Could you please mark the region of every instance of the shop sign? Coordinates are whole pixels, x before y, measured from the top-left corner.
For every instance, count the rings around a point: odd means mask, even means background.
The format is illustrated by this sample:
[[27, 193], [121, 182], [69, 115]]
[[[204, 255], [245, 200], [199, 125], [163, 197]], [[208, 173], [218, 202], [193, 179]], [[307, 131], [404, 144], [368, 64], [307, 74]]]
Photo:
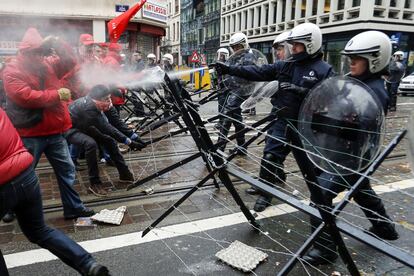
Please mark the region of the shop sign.
[[142, 14], [143, 18], [145, 18], [163, 22], [164, 23], [168, 22], [167, 21], [167, 1], [165, 0], [147, 0], [142, 10]]

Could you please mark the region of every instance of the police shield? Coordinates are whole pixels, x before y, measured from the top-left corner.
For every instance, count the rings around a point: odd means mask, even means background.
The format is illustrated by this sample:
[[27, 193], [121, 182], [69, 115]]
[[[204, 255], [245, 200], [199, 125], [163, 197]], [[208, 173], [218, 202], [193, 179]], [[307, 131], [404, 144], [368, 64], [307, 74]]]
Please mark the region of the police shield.
[[347, 77], [333, 77], [324, 81], [312, 89], [303, 102], [299, 116], [298, 126], [301, 139], [308, 156], [315, 165], [328, 173], [344, 175], [362, 171], [372, 162], [379, 152], [384, 136], [384, 112], [380, 100], [370, 88], [358, 80]]
[[[230, 65], [239, 66], [252, 65], [256, 65], [260, 66], [264, 64], [268, 64], [267, 59], [265, 55], [259, 51], [255, 49], [241, 49], [230, 56], [226, 63], [226, 64]], [[258, 85], [254, 82], [238, 77], [227, 75], [223, 76], [223, 83], [224, 87], [230, 90], [231, 92], [240, 96], [248, 96], [252, 94], [256, 90], [260, 88], [260, 85]]]
[[265, 99], [265, 98], [269, 98], [275, 94], [278, 90], [279, 86], [279, 82], [277, 81], [271, 81], [273, 82], [263, 83], [258, 83], [259, 87], [259, 88], [255, 89], [248, 99], [245, 100], [241, 105], [241, 109], [243, 110], [247, 110], [255, 107], [257, 103], [258, 103]]

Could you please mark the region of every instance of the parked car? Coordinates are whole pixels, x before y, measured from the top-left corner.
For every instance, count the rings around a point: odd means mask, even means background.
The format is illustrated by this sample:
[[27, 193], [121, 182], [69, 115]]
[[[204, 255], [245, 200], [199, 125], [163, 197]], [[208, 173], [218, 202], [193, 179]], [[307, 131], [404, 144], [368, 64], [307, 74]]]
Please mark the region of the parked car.
[[409, 75], [401, 80], [398, 91], [398, 94], [402, 94], [400, 95], [405, 96], [408, 94], [414, 94], [414, 72]]

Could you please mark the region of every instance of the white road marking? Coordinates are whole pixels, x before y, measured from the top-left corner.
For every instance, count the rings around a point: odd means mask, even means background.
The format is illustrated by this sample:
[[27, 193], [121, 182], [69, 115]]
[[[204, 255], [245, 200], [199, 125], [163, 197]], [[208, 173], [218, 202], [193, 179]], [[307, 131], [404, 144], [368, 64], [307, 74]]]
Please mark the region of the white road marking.
[[[127, 234], [104, 238], [80, 242], [79, 244], [89, 252], [93, 253], [146, 243], [159, 240], [164, 239], [225, 227], [246, 222], [246, 219], [242, 213], [238, 212], [233, 214], [226, 215], [163, 227], [159, 229], [154, 229], [141, 239], [142, 231]], [[57, 259], [58, 258], [43, 248], [5, 255], [4, 257], [8, 268], [23, 266]], [[383, 185], [374, 186], [374, 189], [378, 194], [387, 193], [414, 187], [414, 179], [410, 179]], [[257, 219], [261, 219], [278, 216], [290, 213], [296, 212], [296, 209], [286, 204], [281, 204], [267, 208], [264, 212], [258, 214]], [[344, 193], [336, 198], [338, 202], [342, 197]]]

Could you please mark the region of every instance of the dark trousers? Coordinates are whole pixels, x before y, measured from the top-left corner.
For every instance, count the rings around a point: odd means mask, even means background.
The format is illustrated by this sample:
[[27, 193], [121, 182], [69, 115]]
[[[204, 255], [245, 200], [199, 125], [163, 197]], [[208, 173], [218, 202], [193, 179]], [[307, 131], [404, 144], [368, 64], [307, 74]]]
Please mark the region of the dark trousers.
[[80, 131], [76, 129], [71, 129], [67, 135], [67, 141], [71, 144], [78, 148], [84, 149], [85, 153], [85, 158], [87, 163], [89, 179], [90, 183], [96, 183], [100, 181], [98, 165], [97, 154], [99, 148], [95, 140], [91, 137]]
[[[48, 227], [45, 223], [43, 213], [43, 209], [39, 181], [32, 167], [31, 167], [15, 178], [11, 181], [5, 184], [0, 186], [0, 218], [9, 210], [13, 210], [16, 214], [18, 222], [23, 233], [30, 241], [48, 250], [55, 255], [65, 263], [81, 273], [86, 273], [93, 262], [95, 262], [91, 255], [87, 252], [79, 245], [61, 232], [53, 228]], [[3, 271], [8, 271], [0, 257], [0, 271], [1, 275], [8, 275]]]
[[[353, 198], [355, 201], [361, 208], [365, 215], [372, 224], [374, 226], [379, 226], [390, 223], [384, 220], [389, 219], [382, 201], [372, 188], [368, 179], [365, 179], [361, 185], [359, 190], [355, 193]], [[320, 185], [319, 196], [321, 195], [325, 202], [323, 208], [329, 211], [333, 208], [333, 201], [337, 194], [352, 187], [357, 182], [361, 175], [354, 174], [346, 176], [338, 176], [323, 172], [318, 178], [318, 184]], [[334, 243], [328, 233], [324, 232], [316, 241], [321, 245], [328, 245]], [[312, 218], [311, 223], [312, 228], [316, 229], [320, 223], [318, 219]], [[314, 194], [311, 193], [311, 201], [314, 202], [317, 200]]]
[[399, 85], [399, 82], [394, 82], [396, 83], [386, 83], [386, 85], [390, 100], [389, 105], [389, 109], [394, 110], [396, 110], [397, 98], [398, 89]]
[[85, 156], [87, 161], [89, 177], [91, 181], [99, 179], [99, 173], [97, 160], [98, 148], [98, 144], [104, 148], [109, 155], [111, 159], [114, 163], [117, 169], [120, 174], [126, 173], [129, 169], [121, 153], [120, 152], [116, 141], [111, 137], [102, 133], [95, 129], [94, 133], [90, 133], [88, 132], [84, 133], [78, 130], [71, 129], [71, 134], [67, 136], [67, 140], [72, 144], [76, 145], [85, 149]]
[[[234, 93], [229, 93], [227, 97], [221, 113], [225, 116], [219, 121], [220, 125], [219, 129], [220, 131], [218, 142], [227, 141], [226, 137], [227, 138], [231, 125], [234, 125], [236, 133], [240, 131], [244, 130], [245, 127], [243, 123], [243, 119], [240, 106], [247, 97], [240, 96]], [[236, 137], [237, 145], [242, 146], [245, 142], [245, 134]], [[225, 149], [225, 145], [220, 148], [223, 150]]]

